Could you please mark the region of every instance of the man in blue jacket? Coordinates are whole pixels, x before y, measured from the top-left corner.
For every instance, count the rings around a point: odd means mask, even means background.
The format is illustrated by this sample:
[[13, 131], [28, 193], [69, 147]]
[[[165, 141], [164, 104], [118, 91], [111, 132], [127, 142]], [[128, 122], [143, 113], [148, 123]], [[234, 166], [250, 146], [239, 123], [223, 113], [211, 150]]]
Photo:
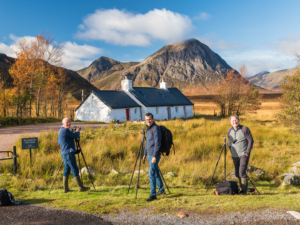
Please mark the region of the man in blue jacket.
[[[150, 197], [146, 200], [148, 201], [152, 201], [156, 199], [156, 195], [157, 195], [165, 194], [164, 188], [162, 180], [160, 176], [158, 164], [160, 160], [161, 155], [159, 151], [161, 144], [161, 140], [162, 136], [160, 128], [154, 121], [153, 115], [150, 113], [145, 114], [145, 118], [147, 129], [146, 143], [145, 147], [144, 156], [143, 160], [145, 160], [148, 155], [149, 169], [150, 191]], [[156, 194], [156, 184], [157, 184], [159, 188], [159, 192]]]
[[78, 127], [76, 130], [76, 134], [71, 131], [70, 132], [71, 123], [69, 119], [65, 117], [62, 121], [62, 125], [63, 125], [60, 130], [58, 136], [58, 144], [60, 145], [61, 151], [61, 156], [63, 160], [64, 164], [63, 183], [64, 189], [64, 193], [66, 193], [70, 191], [68, 187], [68, 174], [69, 176], [71, 169], [73, 174], [75, 182], [79, 188], [80, 191], [85, 191], [91, 189], [88, 187], [84, 187], [82, 182], [79, 176], [79, 170], [77, 166], [75, 154], [75, 146], [74, 139], [75, 139], [79, 138], [81, 129]]

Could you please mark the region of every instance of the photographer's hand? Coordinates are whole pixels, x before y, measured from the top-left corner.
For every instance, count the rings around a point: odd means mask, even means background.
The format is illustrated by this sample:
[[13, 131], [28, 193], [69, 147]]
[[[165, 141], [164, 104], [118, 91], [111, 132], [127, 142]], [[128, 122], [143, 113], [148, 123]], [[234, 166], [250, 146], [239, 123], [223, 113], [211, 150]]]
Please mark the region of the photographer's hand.
[[155, 164], [156, 162], [156, 157], [153, 157], [151, 161], [151, 163]]
[[245, 153], [245, 156], [248, 157], [248, 154]]
[[77, 127], [76, 132], [80, 132], [81, 130], [81, 128], [79, 127]]

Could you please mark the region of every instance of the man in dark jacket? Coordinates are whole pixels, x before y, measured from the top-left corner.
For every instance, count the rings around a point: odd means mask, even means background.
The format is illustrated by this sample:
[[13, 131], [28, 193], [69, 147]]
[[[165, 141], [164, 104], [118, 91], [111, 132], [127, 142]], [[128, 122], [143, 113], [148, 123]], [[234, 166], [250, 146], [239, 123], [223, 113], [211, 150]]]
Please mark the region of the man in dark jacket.
[[248, 194], [247, 193], [248, 183], [246, 171], [249, 160], [251, 150], [254, 142], [252, 136], [252, 135], [248, 127], [239, 124], [239, 117], [235, 115], [229, 116], [229, 120], [232, 126], [227, 132], [228, 140], [228, 145], [230, 149], [232, 155], [233, 161], [235, 168], [235, 174], [236, 176], [239, 180], [240, 185], [244, 195]]
[[79, 138], [80, 134], [80, 128], [76, 128], [76, 134], [69, 130], [71, 126], [71, 122], [68, 118], [64, 118], [62, 121], [62, 125], [63, 125], [60, 130], [58, 136], [58, 144], [60, 145], [61, 151], [61, 156], [63, 160], [64, 164], [63, 183], [64, 189], [64, 193], [66, 193], [70, 191], [68, 187], [68, 176], [70, 173], [71, 169], [76, 183], [79, 188], [80, 191], [85, 191], [91, 189], [88, 187], [84, 187], [82, 182], [79, 176], [79, 170], [77, 166], [75, 154], [75, 146], [74, 139], [75, 139]]
[[[160, 128], [154, 121], [153, 115], [150, 113], [145, 114], [145, 118], [147, 129], [146, 143], [144, 152], [144, 156], [143, 160], [145, 160], [146, 156], [148, 156], [149, 168], [150, 191], [150, 196], [147, 200], [147, 201], [151, 201], [157, 199], [156, 196], [157, 195], [165, 194], [164, 188], [162, 180], [160, 176], [158, 164], [160, 160], [161, 155], [159, 151], [161, 144], [161, 140], [162, 136]], [[159, 191], [156, 195], [156, 183], [159, 187]]]

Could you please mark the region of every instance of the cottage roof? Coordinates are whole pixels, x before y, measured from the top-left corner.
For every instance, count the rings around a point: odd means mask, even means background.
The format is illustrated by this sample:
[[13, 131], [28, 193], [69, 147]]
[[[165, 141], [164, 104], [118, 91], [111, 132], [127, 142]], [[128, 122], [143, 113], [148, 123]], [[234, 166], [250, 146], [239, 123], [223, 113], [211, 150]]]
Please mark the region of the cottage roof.
[[[139, 107], [141, 106], [138, 104], [127, 95], [124, 91], [108, 90], [93, 90], [91, 93], [95, 94], [102, 102], [112, 109], [126, 108]], [[84, 102], [84, 101], [77, 107], [76, 111]]]
[[168, 106], [189, 105], [193, 105], [193, 104], [179, 89], [175, 87], [171, 88], [166, 89], [168, 90], [150, 87], [133, 87], [133, 91], [131, 88], [130, 93], [132, 94], [144, 105], [147, 107], [156, 106]]

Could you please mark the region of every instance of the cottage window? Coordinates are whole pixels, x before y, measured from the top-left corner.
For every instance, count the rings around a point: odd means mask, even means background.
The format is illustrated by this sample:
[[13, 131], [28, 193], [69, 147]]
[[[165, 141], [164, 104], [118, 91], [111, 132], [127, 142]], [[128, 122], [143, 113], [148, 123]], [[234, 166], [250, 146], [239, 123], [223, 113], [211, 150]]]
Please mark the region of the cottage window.
[[156, 114], [160, 113], [159, 112], [159, 107], [156, 107]]
[[176, 106], [175, 109], [176, 112], [178, 112], [178, 106]]
[[135, 115], [137, 113], [137, 109], [135, 107], [134, 111]]

